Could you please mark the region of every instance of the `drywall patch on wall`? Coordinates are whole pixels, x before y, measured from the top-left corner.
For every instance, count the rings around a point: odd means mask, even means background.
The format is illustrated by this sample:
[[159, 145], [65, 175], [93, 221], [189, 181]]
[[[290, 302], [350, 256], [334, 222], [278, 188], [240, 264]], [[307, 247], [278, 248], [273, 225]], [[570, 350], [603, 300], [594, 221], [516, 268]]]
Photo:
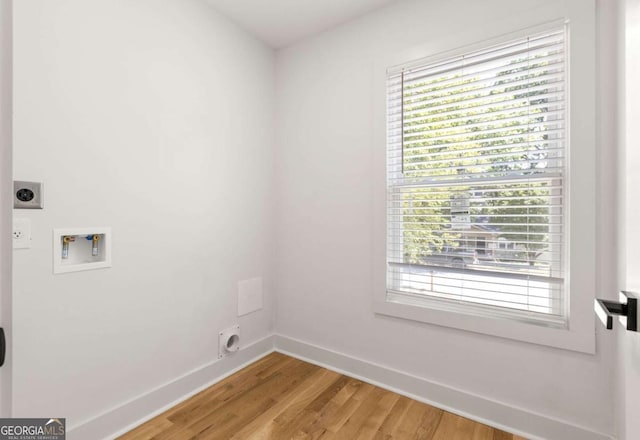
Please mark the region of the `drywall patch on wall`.
[[243, 316], [262, 309], [263, 305], [263, 282], [262, 277], [257, 277], [238, 282], [238, 316]]

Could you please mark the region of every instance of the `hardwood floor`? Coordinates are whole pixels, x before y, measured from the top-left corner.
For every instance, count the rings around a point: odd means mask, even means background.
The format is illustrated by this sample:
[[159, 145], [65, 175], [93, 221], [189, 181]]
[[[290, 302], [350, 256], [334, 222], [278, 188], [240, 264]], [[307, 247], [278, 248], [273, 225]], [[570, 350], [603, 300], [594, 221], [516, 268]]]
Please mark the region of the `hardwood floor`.
[[412, 439], [439, 440], [520, 440], [524, 439], [382, 389], [372, 385], [278, 353], [273, 353], [196, 395], [121, 437], [121, 440], [156, 439], [161, 440], [206, 439], [283, 439], [336, 440], [373, 439], [396, 440]]

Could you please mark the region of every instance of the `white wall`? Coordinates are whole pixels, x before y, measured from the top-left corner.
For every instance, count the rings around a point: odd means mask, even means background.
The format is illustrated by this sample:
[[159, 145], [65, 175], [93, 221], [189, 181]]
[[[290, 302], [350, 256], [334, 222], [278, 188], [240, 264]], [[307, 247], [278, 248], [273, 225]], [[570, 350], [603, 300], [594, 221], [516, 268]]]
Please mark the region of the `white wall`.
[[[274, 52], [239, 29], [200, 0], [20, 0], [15, 2], [15, 179], [45, 182], [45, 210], [13, 212], [16, 218], [30, 217], [33, 225], [33, 249], [14, 251], [14, 299], [15, 333], [14, 416], [65, 417], [71, 427], [217, 358], [217, 331], [239, 322], [244, 345], [268, 335], [272, 327], [271, 288], [273, 234], [272, 183], [274, 87]], [[113, 269], [53, 276], [52, 271], [52, 227], [112, 226], [113, 230]], [[236, 281], [263, 275], [266, 289], [265, 310], [238, 319], [236, 315]]]
[[[638, 188], [640, 188], [640, 176], [637, 171], [640, 166], [640, 128], [637, 123], [640, 118], [640, 86], [637, 80], [640, 67], [640, 0], [623, 0], [620, 16], [621, 42], [621, 55], [624, 61], [620, 63], [619, 97], [620, 97], [619, 125], [620, 165], [620, 240], [619, 260], [622, 268], [620, 272], [620, 288], [640, 293], [640, 209], [638, 202]], [[618, 324], [616, 331], [618, 337], [617, 392], [616, 411], [620, 440], [629, 440], [637, 438], [640, 432], [640, 419], [637, 414], [640, 409], [640, 397], [637, 392], [640, 388], [640, 334], [626, 331]]]
[[[277, 172], [278, 204], [277, 333], [377, 363], [494, 400], [607, 434], [613, 433], [612, 357], [614, 353], [613, 335], [597, 329], [597, 354], [588, 355], [376, 315], [372, 312], [372, 230], [373, 182], [382, 176], [374, 176], [372, 160], [374, 105], [378, 104], [373, 89], [374, 68], [391, 53], [428, 43], [457, 38], [464, 33], [497, 36], [507, 27], [527, 26], [532, 16], [567, 3], [554, 0], [533, 0], [525, 2], [498, 0], [475, 2], [462, 0], [436, 1], [402, 2], [305, 41], [278, 53]], [[615, 257], [612, 228], [616, 216], [601, 213], [598, 217], [598, 263], [597, 284], [599, 291], [615, 292]], [[603, 190], [598, 195], [598, 211], [611, 212], [613, 195]], [[611, 189], [607, 175], [613, 164], [604, 160], [595, 178]], [[611, 134], [613, 121], [599, 123], [599, 143]]]

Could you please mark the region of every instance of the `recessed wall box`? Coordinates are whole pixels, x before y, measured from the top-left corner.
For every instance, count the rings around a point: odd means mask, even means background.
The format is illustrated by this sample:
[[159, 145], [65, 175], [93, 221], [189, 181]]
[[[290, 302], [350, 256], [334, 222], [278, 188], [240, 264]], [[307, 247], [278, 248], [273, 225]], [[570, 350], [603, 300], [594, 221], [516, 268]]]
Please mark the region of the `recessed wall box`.
[[90, 228], [76, 228], [54, 229], [53, 234], [53, 272], [56, 274], [89, 270], [111, 267], [111, 228], [101, 227], [94, 227]]
[[43, 184], [39, 182], [18, 181], [14, 181], [14, 209], [43, 209]]

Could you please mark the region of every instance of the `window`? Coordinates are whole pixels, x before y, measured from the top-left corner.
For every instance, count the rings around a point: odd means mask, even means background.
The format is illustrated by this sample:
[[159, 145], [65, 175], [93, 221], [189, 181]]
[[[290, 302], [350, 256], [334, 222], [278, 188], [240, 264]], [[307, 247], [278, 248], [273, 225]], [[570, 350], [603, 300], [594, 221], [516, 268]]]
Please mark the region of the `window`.
[[567, 259], [566, 227], [567, 215], [567, 73], [566, 28], [561, 27], [435, 62], [416, 62], [388, 70], [387, 78], [387, 301], [523, 320], [559, 327], [568, 326]]

